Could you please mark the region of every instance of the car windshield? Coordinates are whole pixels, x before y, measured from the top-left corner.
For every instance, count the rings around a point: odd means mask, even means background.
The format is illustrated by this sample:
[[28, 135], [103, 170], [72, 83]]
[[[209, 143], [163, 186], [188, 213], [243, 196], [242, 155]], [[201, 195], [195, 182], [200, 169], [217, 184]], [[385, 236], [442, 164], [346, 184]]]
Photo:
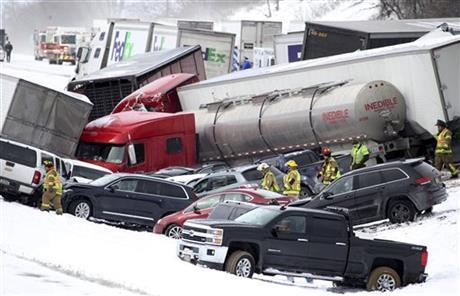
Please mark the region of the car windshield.
[[61, 43], [64, 44], [76, 44], [76, 35], [61, 35]]
[[108, 174], [109, 174], [109, 172], [97, 170], [95, 169], [74, 165], [72, 175], [75, 177], [80, 177], [93, 180], [97, 179]]
[[113, 145], [94, 143], [87, 143], [83, 142], [79, 144], [77, 149], [76, 156], [84, 159], [88, 159], [113, 163], [117, 164], [121, 164], [124, 159], [125, 149], [125, 145]]
[[109, 174], [104, 176], [89, 183], [90, 184], [96, 186], [104, 186], [112, 182], [118, 178], [119, 176], [111, 174]]
[[265, 225], [276, 217], [279, 213], [276, 209], [263, 207], [260, 207], [248, 212], [237, 218], [234, 220], [237, 222], [249, 224], [261, 225]]

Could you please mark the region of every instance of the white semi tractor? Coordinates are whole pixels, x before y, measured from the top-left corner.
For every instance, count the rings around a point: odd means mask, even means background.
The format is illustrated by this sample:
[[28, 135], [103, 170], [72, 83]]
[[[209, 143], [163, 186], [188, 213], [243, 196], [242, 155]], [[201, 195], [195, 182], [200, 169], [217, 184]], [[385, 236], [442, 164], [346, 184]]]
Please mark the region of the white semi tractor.
[[[258, 156], [274, 151], [281, 152], [303, 147], [331, 146], [336, 150], [349, 149], [352, 139], [358, 137], [366, 139], [371, 146], [377, 145], [388, 158], [407, 156], [432, 155], [436, 120], [441, 119], [449, 123], [458, 146], [460, 123], [460, 37], [438, 29], [413, 42], [404, 44], [258, 69], [242, 71], [182, 87], [178, 91], [183, 111], [195, 111], [197, 129], [200, 136], [201, 160], [220, 159], [240, 154]], [[365, 101], [360, 101], [360, 95], [366, 89], [388, 89], [387, 95], [371, 96]], [[460, 147], [454, 147], [458, 161]], [[373, 115], [379, 117], [379, 121], [371, 120]], [[243, 149], [239, 143], [243, 143], [248, 147]]]

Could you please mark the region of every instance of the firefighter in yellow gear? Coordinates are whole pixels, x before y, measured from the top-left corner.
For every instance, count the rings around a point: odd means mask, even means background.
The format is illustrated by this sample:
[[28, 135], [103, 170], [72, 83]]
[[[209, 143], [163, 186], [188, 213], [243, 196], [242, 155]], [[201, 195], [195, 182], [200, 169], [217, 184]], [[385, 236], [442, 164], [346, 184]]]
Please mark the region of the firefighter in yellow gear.
[[447, 124], [442, 120], [438, 120], [436, 124], [438, 128], [438, 132], [436, 136], [437, 142], [435, 152], [435, 166], [440, 172], [444, 165], [451, 173], [452, 178], [458, 178], [459, 171], [453, 163], [452, 158], [453, 153], [452, 148], [452, 132], [447, 128]]
[[43, 185], [43, 192], [42, 199], [41, 210], [47, 211], [50, 210], [50, 202], [52, 202], [57, 215], [62, 215], [63, 211], [61, 203], [62, 189], [62, 185], [59, 174], [55, 169], [53, 163], [50, 161], [46, 161], [44, 162], [46, 173]]
[[368, 159], [369, 161], [369, 151], [367, 147], [364, 143], [357, 141], [359, 140], [354, 140], [353, 143], [353, 147], [351, 152], [352, 160], [350, 167], [351, 170], [362, 168], [366, 166], [365, 164]]
[[287, 196], [296, 198], [297, 199], [299, 198], [301, 187], [301, 176], [297, 169], [298, 165], [297, 164], [294, 160], [290, 160], [284, 165], [288, 167], [288, 172], [284, 177], [284, 189], [283, 194]]
[[265, 190], [276, 192], [280, 190], [276, 180], [275, 176], [271, 170], [270, 169], [268, 164], [266, 163], [262, 163], [256, 168], [263, 174], [263, 178], [261, 184], [261, 188]]
[[318, 179], [325, 185], [328, 185], [341, 176], [340, 170], [338, 165], [334, 158], [331, 155], [332, 152], [330, 148], [326, 147], [322, 149], [323, 158], [324, 156], [324, 161], [321, 167], [321, 169], [318, 175]]

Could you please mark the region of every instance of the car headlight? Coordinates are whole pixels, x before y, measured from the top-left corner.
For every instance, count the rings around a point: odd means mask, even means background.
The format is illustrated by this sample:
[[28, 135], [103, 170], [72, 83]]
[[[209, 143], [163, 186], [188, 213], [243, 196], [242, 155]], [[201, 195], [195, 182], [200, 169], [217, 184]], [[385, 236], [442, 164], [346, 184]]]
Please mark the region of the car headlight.
[[206, 242], [217, 245], [222, 245], [223, 239], [224, 230], [222, 229], [217, 228], [207, 229], [207, 234], [210, 234], [210, 237], [207, 237]]

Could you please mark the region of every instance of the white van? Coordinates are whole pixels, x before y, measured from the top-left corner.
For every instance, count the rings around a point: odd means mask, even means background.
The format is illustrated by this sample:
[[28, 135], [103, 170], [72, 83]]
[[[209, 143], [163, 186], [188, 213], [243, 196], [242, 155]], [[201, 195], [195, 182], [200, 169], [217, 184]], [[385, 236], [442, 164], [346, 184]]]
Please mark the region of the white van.
[[100, 166], [85, 162], [73, 159], [63, 159], [66, 169], [67, 173], [63, 174], [68, 182], [81, 183], [88, 183], [91, 181], [111, 173], [113, 172], [108, 169]]
[[21, 143], [0, 138], [0, 194], [13, 199], [19, 199], [24, 202], [28, 202], [29, 198], [33, 197], [38, 187], [42, 182], [45, 172], [43, 163], [48, 160], [53, 162], [58, 172], [65, 173], [65, 168], [64, 164], [60, 158], [53, 154], [43, 150], [27, 145]]

